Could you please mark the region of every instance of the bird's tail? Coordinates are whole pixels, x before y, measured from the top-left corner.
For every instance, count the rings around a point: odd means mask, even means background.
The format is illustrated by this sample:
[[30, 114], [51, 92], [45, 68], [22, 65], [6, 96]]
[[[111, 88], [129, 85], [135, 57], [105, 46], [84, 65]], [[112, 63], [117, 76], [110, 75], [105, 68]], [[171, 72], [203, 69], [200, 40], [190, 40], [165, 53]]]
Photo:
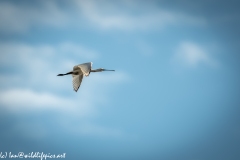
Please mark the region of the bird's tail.
[[59, 74], [56, 76], [62, 76], [70, 74], [74, 73], [73, 72], [69, 72], [65, 74]]

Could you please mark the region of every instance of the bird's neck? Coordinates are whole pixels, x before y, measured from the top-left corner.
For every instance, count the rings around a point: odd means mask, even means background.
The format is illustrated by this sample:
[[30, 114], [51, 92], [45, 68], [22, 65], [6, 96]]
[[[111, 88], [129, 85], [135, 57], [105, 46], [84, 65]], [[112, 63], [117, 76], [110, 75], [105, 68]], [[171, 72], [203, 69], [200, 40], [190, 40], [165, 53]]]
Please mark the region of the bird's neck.
[[99, 69], [94, 69], [90, 71], [92, 72], [102, 72], [102, 69], [100, 67]]

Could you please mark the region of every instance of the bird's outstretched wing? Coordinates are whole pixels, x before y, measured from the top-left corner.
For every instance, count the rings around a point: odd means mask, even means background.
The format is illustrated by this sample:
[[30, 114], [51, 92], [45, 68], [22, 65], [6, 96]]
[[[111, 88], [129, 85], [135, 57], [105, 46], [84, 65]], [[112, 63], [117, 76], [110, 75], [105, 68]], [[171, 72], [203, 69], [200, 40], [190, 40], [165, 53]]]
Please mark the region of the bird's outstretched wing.
[[92, 62], [87, 62], [89, 63], [85, 63], [74, 66], [73, 70], [78, 70], [80, 68], [82, 72], [85, 76], [88, 76], [90, 73], [92, 65]]
[[73, 89], [77, 92], [81, 84], [83, 78], [83, 74], [79, 74], [81, 75], [72, 75], [73, 79], [72, 81], [73, 85]]

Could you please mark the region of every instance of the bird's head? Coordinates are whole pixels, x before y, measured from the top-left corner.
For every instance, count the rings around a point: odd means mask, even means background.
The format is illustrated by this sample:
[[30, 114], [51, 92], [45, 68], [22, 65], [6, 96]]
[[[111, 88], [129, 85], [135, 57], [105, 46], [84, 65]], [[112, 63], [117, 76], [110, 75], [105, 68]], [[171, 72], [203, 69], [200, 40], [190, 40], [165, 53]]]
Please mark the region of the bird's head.
[[93, 71], [97, 72], [101, 72], [105, 69], [101, 68], [97, 68], [99, 69], [96, 69]]

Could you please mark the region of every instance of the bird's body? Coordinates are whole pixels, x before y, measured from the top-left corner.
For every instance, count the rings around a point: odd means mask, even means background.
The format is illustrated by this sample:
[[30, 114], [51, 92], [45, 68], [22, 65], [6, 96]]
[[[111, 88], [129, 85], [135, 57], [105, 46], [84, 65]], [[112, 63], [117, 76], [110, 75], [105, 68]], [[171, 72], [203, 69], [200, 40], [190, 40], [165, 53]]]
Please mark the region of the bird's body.
[[89, 76], [90, 73], [93, 72], [111, 71], [116, 71], [114, 70], [109, 70], [101, 68], [94, 70], [92, 70], [92, 62], [87, 62], [89, 63], [85, 63], [77, 65], [73, 67], [73, 71], [69, 72], [65, 74], [59, 74], [56, 76], [62, 76], [70, 74], [72, 74], [73, 80], [72, 79], [73, 85], [73, 89], [77, 92], [81, 84], [83, 77], [84, 76]]

